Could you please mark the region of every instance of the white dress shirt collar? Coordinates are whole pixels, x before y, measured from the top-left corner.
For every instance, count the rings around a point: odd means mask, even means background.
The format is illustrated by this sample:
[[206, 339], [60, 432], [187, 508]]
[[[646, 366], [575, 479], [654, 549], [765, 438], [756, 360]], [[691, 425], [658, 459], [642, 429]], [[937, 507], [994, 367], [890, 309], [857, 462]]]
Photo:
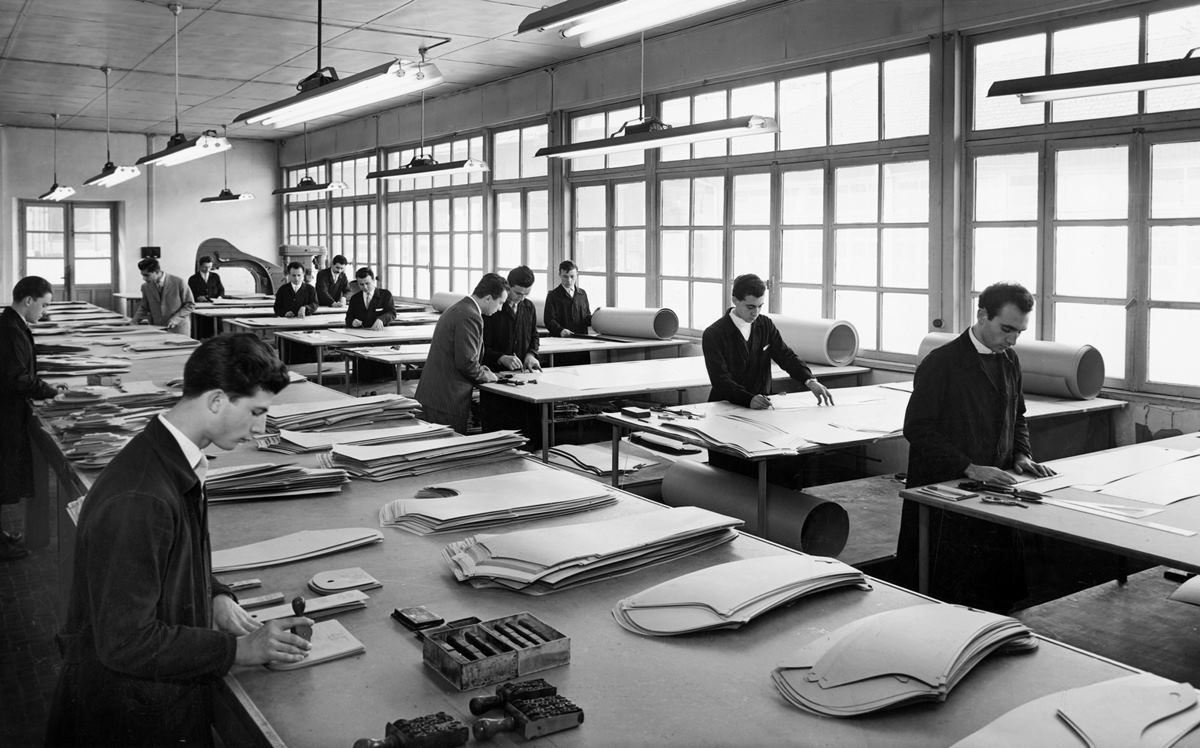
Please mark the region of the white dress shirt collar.
[[981, 342], [975, 334], [973, 327], [969, 328], [969, 336], [977, 352], [983, 355], [990, 355], [995, 353]]
[[734, 310], [730, 309], [728, 315], [735, 326], [742, 335], [744, 339], [748, 342], [750, 338], [752, 323], [743, 320], [735, 314]]
[[208, 461], [201, 449], [167, 419], [164, 415], [160, 414], [159, 420], [176, 440], [186, 460], [196, 474], [200, 482], [204, 482], [208, 468]]

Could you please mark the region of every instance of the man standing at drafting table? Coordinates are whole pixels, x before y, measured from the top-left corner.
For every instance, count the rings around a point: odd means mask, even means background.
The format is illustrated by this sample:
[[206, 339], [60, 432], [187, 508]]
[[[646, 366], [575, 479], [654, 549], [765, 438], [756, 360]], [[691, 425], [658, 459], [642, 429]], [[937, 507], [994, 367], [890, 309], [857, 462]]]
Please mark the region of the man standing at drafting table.
[[[976, 322], [952, 342], [930, 352], [917, 369], [904, 423], [904, 434], [910, 445], [906, 487], [914, 487], [961, 478], [1005, 484], [1016, 482], [1008, 470], [1038, 478], [1054, 472], [1033, 460], [1025, 414], [1020, 363], [1013, 346], [1026, 327], [1035, 301], [1027, 289], [1016, 283], [995, 283], [984, 290], [979, 298]], [[930, 510], [930, 595], [946, 600], [1005, 613], [1027, 593], [1019, 535], [1012, 529], [955, 514]], [[898, 560], [902, 583], [916, 584], [918, 541], [918, 506], [906, 500], [903, 508]]]

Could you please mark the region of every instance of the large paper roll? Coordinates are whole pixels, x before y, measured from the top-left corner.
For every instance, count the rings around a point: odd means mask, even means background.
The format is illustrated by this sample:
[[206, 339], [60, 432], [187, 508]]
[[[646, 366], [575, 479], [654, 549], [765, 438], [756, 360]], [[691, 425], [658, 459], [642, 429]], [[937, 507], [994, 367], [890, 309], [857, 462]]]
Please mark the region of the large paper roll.
[[[1022, 365], [1023, 392], [1067, 398], [1092, 399], [1098, 395], [1103, 385], [1105, 374], [1103, 357], [1097, 349], [1089, 345], [1076, 346], [1058, 342], [1033, 340], [1019, 341], [1014, 347]], [[957, 335], [950, 333], [933, 332], [926, 335], [919, 346], [918, 355], [918, 364], [933, 350], [955, 339]]]
[[[768, 540], [809, 554], [834, 557], [844, 549], [849, 534], [849, 519], [846, 510], [839, 504], [768, 483]], [[757, 511], [757, 480], [707, 465], [680, 459], [672, 465], [664, 475], [662, 486], [663, 502], [671, 506], [697, 506], [754, 524]]]
[[843, 320], [821, 319], [808, 319], [772, 314], [771, 319], [779, 331], [784, 342], [804, 361], [833, 366], [845, 366], [852, 363], [857, 353], [859, 343], [856, 329], [851, 323]]
[[653, 309], [604, 307], [598, 310], [592, 315], [592, 327], [598, 334], [642, 338], [669, 339], [677, 333], [679, 325], [678, 318], [675, 312], [669, 308]]
[[465, 294], [450, 292], [436, 292], [431, 295], [430, 304], [439, 313], [444, 311], [464, 298]]
[[538, 298], [529, 297], [534, 306], [536, 314], [536, 323], [538, 327], [544, 327], [544, 320], [545, 296]]

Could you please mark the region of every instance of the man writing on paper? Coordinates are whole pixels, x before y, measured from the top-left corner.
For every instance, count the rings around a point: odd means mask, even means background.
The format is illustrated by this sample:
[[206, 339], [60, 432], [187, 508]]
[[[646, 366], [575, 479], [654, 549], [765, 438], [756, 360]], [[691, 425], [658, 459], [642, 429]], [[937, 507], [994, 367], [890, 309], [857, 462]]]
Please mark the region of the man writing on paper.
[[388, 290], [377, 287], [374, 271], [366, 266], [356, 270], [356, 280], [360, 291], [351, 298], [346, 317], [346, 327], [380, 330], [395, 320], [396, 312], [392, 295]]
[[341, 255], [337, 255], [332, 260], [330, 266], [317, 272], [315, 279], [315, 284], [318, 302], [322, 306], [342, 307], [346, 305], [345, 297], [349, 290], [349, 281], [344, 271], [348, 263], [347, 259]]
[[144, 258], [137, 264], [144, 281], [141, 287], [142, 297], [134, 316], [134, 323], [139, 324], [151, 324], [162, 327], [168, 331], [188, 335], [189, 317], [194, 309], [195, 301], [190, 289], [181, 278], [166, 273], [162, 270], [158, 258]]
[[208, 302], [223, 297], [225, 292], [220, 276], [213, 270], [213, 259], [206, 255], [200, 258], [197, 264], [197, 272], [188, 279], [188, 285], [196, 302]]
[[[976, 322], [953, 341], [929, 353], [917, 369], [904, 423], [904, 434], [910, 445], [906, 487], [915, 487], [937, 482], [967, 479], [1006, 484], [1015, 482], [1008, 470], [1036, 477], [1050, 475], [1054, 472], [1033, 460], [1025, 414], [1020, 363], [1013, 346], [1026, 327], [1035, 301], [1027, 289], [1016, 283], [995, 283], [984, 290], [979, 298]], [[931, 595], [946, 600], [1004, 613], [1026, 594], [1024, 566], [1018, 534], [1006, 527], [932, 509], [930, 513]], [[903, 508], [898, 561], [903, 584], [916, 585], [918, 506], [906, 500]]]
[[56, 640], [65, 663], [53, 698], [47, 736], [48, 746], [212, 746], [212, 687], [234, 664], [297, 663], [307, 656], [310, 644], [289, 629], [312, 621], [300, 616], [259, 624], [238, 605], [232, 593], [212, 576], [204, 481], [209, 465], [203, 450], [212, 445], [229, 450], [264, 430], [266, 413], [275, 395], [288, 384], [287, 370], [266, 344], [249, 334], [219, 336], [203, 342], [184, 365], [183, 398], [167, 412], [154, 418], [103, 471], [85, 498], [79, 519], [72, 586], [66, 621]]
[[287, 283], [282, 284], [277, 290], [273, 307], [276, 316], [280, 317], [304, 319], [307, 315], [315, 313], [318, 307], [316, 291], [312, 286], [304, 282], [305, 267], [298, 261], [292, 261], [287, 266]]
[[497, 381], [496, 375], [480, 362], [483, 339], [483, 318], [497, 312], [507, 300], [508, 283], [496, 273], [488, 273], [483, 276], [470, 296], [465, 297], [442, 313], [436, 325], [427, 358], [414, 397], [421, 403], [426, 421], [448, 425], [461, 434], [465, 434], [469, 423], [473, 389], [475, 385]]
[[540, 371], [541, 367], [537, 357], [539, 345], [535, 306], [528, 297], [535, 280], [532, 270], [526, 266], [519, 266], [508, 273], [509, 294], [506, 302], [498, 312], [484, 319], [484, 351], [482, 362], [491, 369]]

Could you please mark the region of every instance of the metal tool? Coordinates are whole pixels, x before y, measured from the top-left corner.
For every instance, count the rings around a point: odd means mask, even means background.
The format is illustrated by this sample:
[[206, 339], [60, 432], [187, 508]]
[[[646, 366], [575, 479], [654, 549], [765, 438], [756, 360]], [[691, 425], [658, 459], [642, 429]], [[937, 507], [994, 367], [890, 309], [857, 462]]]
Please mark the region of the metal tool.
[[1004, 495], [1029, 503], [1041, 503], [1046, 497], [1042, 494], [1033, 491], [1012, 486], [976, 480], [962, 482], [957, 485], [960, 489]]
[[1027, 505], [1014, 498], [1007, 498], [984, 495], [980, 497], [983, 503], [1000, 505], [1015, 506], [1023, 509], [1028, 508]]
[[584, 721], [584, 712], [566, 697], [556, 695], [507, 702], [504, 707], [509, 716], [502, 718], [484, 718], [476, 721], [471, 730], [476, 740], [487, 741], [500, 732], [513, 731], [527, 740], [577, 727]]
[[540, 678], [526, 681], [503, 683], [495, 689], [495, 695], [475, 697], [471, 699], [468, 706], [471, 713], [477, 716], [481, 715], [492, 709], [502, 707], [510, 701], [514, 700], [557, 695], [557, 688]]

